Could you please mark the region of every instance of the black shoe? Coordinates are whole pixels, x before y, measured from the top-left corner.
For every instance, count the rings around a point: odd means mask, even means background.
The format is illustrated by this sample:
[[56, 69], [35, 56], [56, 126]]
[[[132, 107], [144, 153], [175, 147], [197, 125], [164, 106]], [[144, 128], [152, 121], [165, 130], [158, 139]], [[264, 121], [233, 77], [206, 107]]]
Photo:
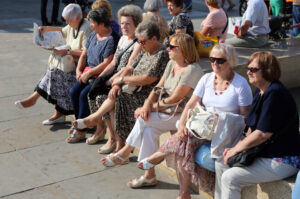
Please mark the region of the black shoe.
[[52, 21], [51, 25], [54, 26], [62, 26], [64, 24], [62, 22], [58, 21]]

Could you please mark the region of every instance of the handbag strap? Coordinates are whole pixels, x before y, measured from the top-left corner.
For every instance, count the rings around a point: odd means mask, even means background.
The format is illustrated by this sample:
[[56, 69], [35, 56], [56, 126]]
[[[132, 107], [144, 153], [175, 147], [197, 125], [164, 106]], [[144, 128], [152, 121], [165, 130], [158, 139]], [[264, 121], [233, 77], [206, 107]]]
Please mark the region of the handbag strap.
[[224, 34], [228, 26], [228, 16], [226, 12], [225, 11], [226, 19], [227, 19], [226, 24], [222, 32], [222, 34]]
[[117, 61], [118, 65], [119, 64], [122, 56], [133, 44], [136, 44], [134, 43], [138, 40], [137, 39], [136, 37], [127, 47], [120, 52], [117, 58], [118, 63]]
[[[177, 102], [172, 104], [166, 104], [160, 105], [160, 101], [163, 102], [162, 99], [163, 101], [162, 97], [165, 92], [166, 94], [166, 89], [163, 87], [156, 87], [153, 89], [157, 89], [159, 93], [158, 101], [157, 102], [157, 106], [158, 106], [156, 110], [158, 116], [160, 120], [164, 121], [168, 121], [174, 117], [179, 107], [179, 104], [184, 100], [182, 99]], [[170, 117], [166, 119], [161, 118], [160, 114], [158, 110], [158, 109], [160, 106], [163, 107], [169, 107], [176, 106], [174, 111]]]

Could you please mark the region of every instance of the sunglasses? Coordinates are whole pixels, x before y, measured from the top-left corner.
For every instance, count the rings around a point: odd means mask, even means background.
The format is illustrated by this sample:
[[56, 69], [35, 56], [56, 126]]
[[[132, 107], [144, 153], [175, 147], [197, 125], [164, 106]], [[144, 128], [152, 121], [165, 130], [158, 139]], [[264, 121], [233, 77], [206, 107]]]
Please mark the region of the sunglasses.
[[138, 40], [137, 43], [138, 43], [142, 46], [144, 46], [147, 40], [148, 39], [144, 40]]
[[167, 43], [166, 46], [168, 48], [171, 50], [177, 47], [178, 47], [180, 46], [176, 46], [169, 43]]
[[209, 57], [210, 62], [213, 63], [216, 61], [218, 65], [219, 64], [224, 64], [227, 60], [223, 58], [221, 58]]
[[251, 73], [255, 73], [259, 71], [260, 69], [261, 68], [250, 67], [246, 67], [246, 70], [250, 71]]

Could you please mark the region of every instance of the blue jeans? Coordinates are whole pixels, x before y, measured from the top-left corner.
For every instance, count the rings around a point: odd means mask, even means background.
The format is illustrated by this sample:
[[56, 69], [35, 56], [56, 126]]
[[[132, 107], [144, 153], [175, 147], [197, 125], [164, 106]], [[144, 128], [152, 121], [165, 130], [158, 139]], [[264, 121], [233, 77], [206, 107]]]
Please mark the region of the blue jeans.
[[295, 184], [293, 188], [292, 195], [292, 199], [300, 199], [300, 171], [299, 171], [297, 176]]
[[[293, 20], [292, 24], [294, 24], [292, 25], [300, 23], [300, 6], [293, 5], [292, 16]], [[292, 39], [293, 36], [294, 37], [296, 37], [299, 33], [300, 35], [300, 27], [297, 27], [292, 29], [290, 34]]]
[[77, 82], [76, 82], [72, 88], [70, 90], [70, 96], [73, 107], [74, 108], [75, 118], [78, 119], [87, 117], [90, 113], [90, 111], [88, 101], [88, 93], [91, 87], [89, 84], [85, 84]]

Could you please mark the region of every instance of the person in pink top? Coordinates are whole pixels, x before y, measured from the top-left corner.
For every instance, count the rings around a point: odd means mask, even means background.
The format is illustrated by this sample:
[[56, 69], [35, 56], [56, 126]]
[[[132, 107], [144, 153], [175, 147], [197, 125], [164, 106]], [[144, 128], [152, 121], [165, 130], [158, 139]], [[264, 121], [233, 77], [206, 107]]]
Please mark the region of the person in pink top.
[[227, 21], [227, 16], [223, 9], [218, 5], [218, 0], [205, 0], [206, 4], [209, 10], [209, 13], [202, 23], [200, 28], [200, 32], [204, 35], [206, 36], [210, 36], [215, 35], [219, 37], [222, 44], [225, 40], [227, 35], [227, 25], [226, 27]]

